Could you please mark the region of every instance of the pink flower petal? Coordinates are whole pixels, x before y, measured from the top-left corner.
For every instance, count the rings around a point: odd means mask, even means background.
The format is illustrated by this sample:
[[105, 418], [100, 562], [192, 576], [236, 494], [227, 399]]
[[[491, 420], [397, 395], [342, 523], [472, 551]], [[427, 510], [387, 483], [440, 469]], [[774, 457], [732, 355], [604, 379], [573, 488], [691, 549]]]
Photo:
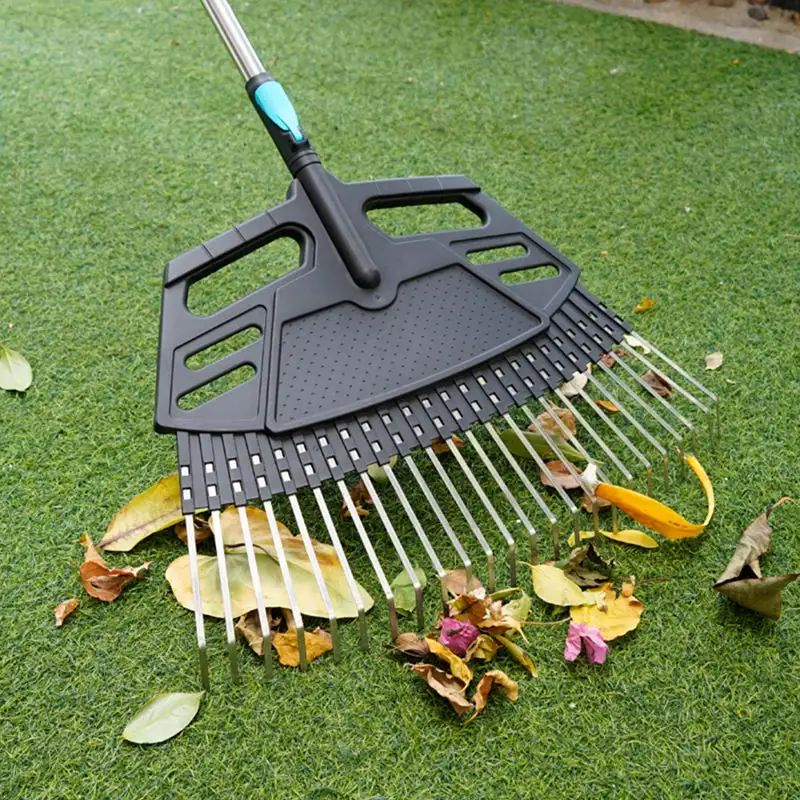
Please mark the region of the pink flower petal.
[[448, 648], [455, 654], [459, 656], [465, 655], [470, 644], [479, 636], [480, 632], [478, 628], [467, 620], [462, 621], [449, 617], [443, 620], [442, 625], [440, 639], [440, 643]]
[[587, 626], [580, 624], [580, 625], [570, 621], [569, 628], [565, 644], [564, 655], [565, 660], [572, 662], [576, 660], [582, 649], [581, 638], [582, 629]]
[[586, 626], [586, 630], [582, 635], [586, 650], [587, 657], [590, 664], [603, 664], [605, 660], [609, 650], [607, 643], [603, 640], [600, 630], [594, 626]]

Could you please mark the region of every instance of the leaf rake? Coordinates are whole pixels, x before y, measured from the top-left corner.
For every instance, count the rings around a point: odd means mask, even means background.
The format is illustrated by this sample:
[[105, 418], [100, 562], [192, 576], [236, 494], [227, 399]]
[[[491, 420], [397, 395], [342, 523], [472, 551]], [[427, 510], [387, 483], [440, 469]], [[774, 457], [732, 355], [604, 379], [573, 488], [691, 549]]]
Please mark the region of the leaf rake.
[[[245, 506], [262, 502], [297, 630], [301, 668], [307, 664], [303, 625], [272, 501], [286, 495], [330, 622], [336, 660], [342, 652], [337, 621], [306, 525], [306, 514], [318, 514], [341, 563], [359, 615], [360, 646], [368, 647], [364, 606], [323, 487], [333, 481], [385, 596], [393, 638], [399, 627], [392, 590], [365, 523], [359, 517], [345, 480], [357, 473], [372, 498], [380, 526], [415, 588], [417, 624], [423, 626], [422, 593], [400, 533], [410, 524], [444, 590], [445, 565], [402, 482], [419, 490], [461, 565], [471, 577], [474, 561], [458, 532], [484, 556], [486, 584], [494, 589], [498, 565], [494, 550], [499, 542], [511, 585], [515, 585], [519, 549], [510, 521], [517, 520], [533, 563], [539, 558], [534, 515], [544, 519], [556, 553], [563, 523], [550, 505], [556, 497], [572, 531], [579, 531], [579, 507], [553, 477], [547, 461], [558, 460], [592, 498], [563, 449], [573, 447], [606, 479], [605, 468], [632, 484], [631, 460], [644, 469], [649, 493], [655, 464], [667, 479], [669, 458], [696, 430], [687, 410], [710, 413], [718, 398], [578, 283], [579, 268], [463, 176], [452, 175], [343, 183], [322, 167], [283, 88], [264, 68], [226, 0], [202, 0], [245, 80], [247, 93], [292, 176], [286, 201], [171, 260], [166, 268], [163, 289], [155, 421], [158, 432], [176, 434], [183, 511], [185, 515], [202, 683], [209, 683], [194, 520], [197, 510], [210, 511], [232, 675], [238, 680], [235, 635], [220, 517], [222, 507], [236, 505], [253, 584], [267, 670], [271, 672], [270, 630]], [[300, 248], [300, 266], [208, 316], [191, 313], [186, 301], [190, 288], [224, 267], [285, 237]], [[479, 219], [478, 227], [389, 236], [366, 216], [372, 210], [457, 203]], [[254, 328], [257, 339], [197, 369], [190, 368], [191, 359]], [[517, 459], [527, 456], [555, 486], [555, 495], [543, 494]], [[554, 411], [554, 399], [573, 414], [585, 442], [599, 453], [597, 461]], [[672, 402], [643, 380], [632, 363], [663, 376], [673, 392]], [[403, 528], [391, 518], [381, 497], [385, 489], [403, 510]], [[378, 490], [367, 471], [371, 464], [381, 464], [389, 481]], [[615, 350], [629, 334], [639, 340], [624, 358]], [[614, 419], [589, 396], [588, 389], [618, 410]], [[439, 439], [453, 457], [446, 466], [432, 448]], [[250, 377], [229, 389], [224, 380], [244, 370]], [[492, 525], [481, 526], [470, 509], [480, 508]], [[438, 489], [425, 478], [417, 463], [424, 462]], [[587, 384], [561, 387], [580, 373]], [[437, 496], [459, 512], [448, 516]], [[453, 474], [472, 496], [462, 498]], [[453, 437], [461, 432], [466, 440], [462, 451]], [[503, 258], [512, 246], [522, 255]]]

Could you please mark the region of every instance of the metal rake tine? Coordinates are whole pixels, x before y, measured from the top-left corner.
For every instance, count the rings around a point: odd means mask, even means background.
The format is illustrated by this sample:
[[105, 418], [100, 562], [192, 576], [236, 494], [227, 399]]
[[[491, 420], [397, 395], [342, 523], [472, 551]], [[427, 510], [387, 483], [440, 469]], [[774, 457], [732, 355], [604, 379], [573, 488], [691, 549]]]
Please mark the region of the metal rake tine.
[[[580, 389], [579, 395], [593, 410], [599, 417], [615, 434], [646, 469], [647, 479], [648, 494], [652, 494], [652, 464], [648, 458], [641, 452], [598, 405], [591, 399], [585, 391], [585, 389]], [[559, 396], [564, 395], [558, 389]]]
[[237, 506], [239, 519], [249, 566], [251, 581], [256, 600], [256, 607], [263, 640], [263, 656], [266, 676], [271, 679], [273, 675], [273, 665], [271, 647], [271, 634], [268, 613], [267, 615], [253, 541], [245, 506]]
[[289, 605], [295, 622], [300, 669], [305, 670], [308, 664], [306, 651], [304, 623], [302, 618], [294, 591], [288, 564], [278, 529], [273, 506], [271, 500], [266, 500], [264, 504], [270, 530], [282, 577], [289, 601]]
[[392, 641], [396, 639], [399, 634], [399, 629], [393, 592], [376, 554], [350, 494], [343, 480], [338, 480], [337, 484], [348, 511], [380, 584], [387, 603]]
[[566, 409], [570, 410], [579, 424], [580, 423], [591, 437], [614, 464], [623, 476], [630, 486], [633, 480], [632, 474], [601, 437], [590, 423], [588, 423], [583, 415], [570, 401], [563, 393], [560, 389], [556, 389], [554, 392]]
[[473, 575], [473, 569], [471, 560], [462, 545], [432, 492], [410, 455], [404, 456], [404, 461], [411, 472], [438, 520], [452, 544], [462, 562], [466, 573], [468, 587]]
[[558, 483], [553, 478], [552, 474], [544, 461], [530, 444], [525, 436], [509, 413], [504, 413], [503, 418], [510, 427], [514, 430], [523, 446], [535, 462], [542, 472], [550, 478], [554, 488], [559, 497], [567, 507], [572, 516], [572, 525], [576, 540], [579, 538], [579, 530], [578, 509], [570, 497]]
[[[526, 489], [533, 498], [549, 522], [555, 550], [558, 552], [558, 547], [560, 528], [557, 519], [547, 504], [533, 485], [505, 444], [491, 423], [485, 423], [485, 428], [504, 457]], [[538, 553], [532, 553], [532, 563], [538, 563]]]
[[240, 679], [237, 658], [235, 631], [232, 612], [232, 608], [223, 538], [219, 510], [213, 510], [211, 514], [211, 525], [215, 546], [222, 599], [228, 652], [231, 677], [234, 683], [238, 683]]
[[[487, 496], [471, 468], [461, 454], [452, 439], [447, 439], [446, 444], [464, 474], [484, 507], [508, 546], [508, 554], [510, 571], [517, 575], [517, 544], [491, 501]], [[495, 586], [494, 575], [490, 575], [489, 590], [494, 591]]]
[[[359, 587], [354, 577], [339, 537], [332, 517], [325, 501], [323, 493], [319, 487], [314, 487], [312, 492], [321, 514], [328, 533], [344, 573], [346, 582], [355, 603], [358, 614], [359, 625], [360, 647], [366, 651], [369, 647], [365, 608]], [[337, 624], [337, 636], [338, 634], [338, 622]]]
[[341, 646], [336, 616], [325, 581], [320, 568], [298, 499], [296, 494], [289, 494], [288, 499], [312, 570], [320, 595], [323, 605], [328, 616], [333, 647], [333, 654], [334, 662], [338, 663], [341, 657]]
[[186, 528], [193, 601], [195, 621], [199, 668], [202, 686], [207, 691], [210, 687], [207, 651], [202, 603], [200, 588], [200, 583], [195, 531], [193, 514], [188, 514], [184, 516]]
[[[506, 498], [521, 523], [527, 531], [529, 536], [532, 561], [536, 562], [538, 551], [536, 529], [507, 485], [478, 441], [472, 431], [466, 431], [465, 435], [477, 453], [489, 473]], [[513, 562], [513, 567], [511, 577], [511, 584], [516, 586], [516, 557]], [[516, 552], [516, 542], [514, 542], [515, 554]]]
[[388, 478], [394, 492], [399, 500], [427, 555], [439, 580], [443, 607], [446, 609], [449, 598], [445, 584], [445, 572], [436, 552], [429, 540], [426, 533], [404, 491], [391, 466], [387, 463], [383, 468]]
[[409, 576], [414, 589], [416, 602], [417, 626], [421, 631], [424, 626], [424, 611], [422, 601], [422, 587], [417, 577], [414, 569], [400, 541], [382, 502], [367, 472], [362, 472], [360, 477], [370, 496], [404, 569]]
[[465, 504], [463, 499], [436, 455], [430, 446], [425, 448], [425, 452], [439, 476], [479, 544], [487, 559], [489, 581], [490, 588], [495, 586], [495, 564], [494, 555], [491, 547], [482, 532], [477, 522]]
[[633, 380], [670, 413], [686, 427], [689, 431], [694, 432], [694, 424], [689, 420], [676, 408], [663, 397], [656, 392], [654, 388], [644, 381], [624, 360], [611, 350], [609, 354], [616, 364], [618, 364]]

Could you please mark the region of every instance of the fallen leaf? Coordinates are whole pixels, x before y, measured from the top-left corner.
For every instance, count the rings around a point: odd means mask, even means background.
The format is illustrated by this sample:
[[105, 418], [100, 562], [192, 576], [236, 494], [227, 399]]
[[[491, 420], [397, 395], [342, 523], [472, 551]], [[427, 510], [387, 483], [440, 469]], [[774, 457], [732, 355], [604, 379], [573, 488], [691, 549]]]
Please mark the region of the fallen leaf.
[[595, 602], [596, 598], [582, 591], [573, 581], [568, 578], [562, 569], [549, 564], [540, 564], [532, 566], [533, 587], [536, 595], [549, 604], [561, 606], [574, 606]]
[[[226, 559], [233, 617], [242, 616], [257, 607], [246, 553], [237, 552], [225, 554]], [[301, 614], [324, 618], [328, 616], [313, 574], [309, 569], [289, 559], [288, 567]], [[217, 560], [214, 556], [198, 555], [198, 566], [203, 614], [217, 618], [224, 618]], [[337, 559], [335, 563], [320, 564], [336, 618], [350, 618], [358, 616], [358, 609], [352, 596], [343, 571]], [[288, 608], [290, 604], [277, 561], [268, 554], [256, 552], [256, 561], [266, 608]], [[183, 607], [193, 611], [194, 607], [188, 554], [175, 559], [167, 568], [165, 576], [177, 600]], [[365, 611], [373, 606], [373, 600], [363, 587], [358, 586]]]
[[497, 641], [505, 647], [513, 659], [519, 664], [534, 678], [538, 676], [534, 663], [528, 654], [517, 644], [503, 635], [496, 635]]
[[[545, 463], [551, 475], [548, 475], [544, 470], [540, 470], [540, 481], [545, 486], [553, 488], [559, 486], [566, 490], [569, 490], [581, 488], [581, 482], [571, 474], [564, 463], [560, 461], [550, 461]], [[580, 470], [574, 468], [577, 474], [582, 474]]]
[[[528, 459], [532, 458], [521, 439], [522, 436], [537, 454], [547, 460], [559, 459], [542, 435], [528, 431], [521, 431], [521, 436], [515, 430], [506, 430], [501, 433], [501, 438], [511, 453], [518, 457]], [[585, 462], [586, 458], [578, 450], [574, 448], [561, 436], [552, 436], [551, 439], [562, 455], [571, 462]]]
[[[296, 667], [300, 666], [297, 629], [275, 634], [271, 636], [271, 642], [277, 653], [279, 662], [282, 666]], [[328, 632], [318, 627], [312, 632], [304, 632], [307, 659], [309, 663], [333, 649], [332, 638]]]
[[716, 370], [722, 365], [724, 356], [721, 352], [717, 351], [706, 356], [705, 358], [706, 370]]
[[451, 674], [462, 682], [466, 688], [471, 681], [474, 674], [464, 661], [449, 648], [433, 637], [429, 636], [426, 639], [431, 653], [445, 662], [449, 665]]
[[395, 640], [393, 647], [395, 651], [412, 658], [418, 659], [427, 658], [430, 654], [430, 650], [427, 639], [423, 638], [412, 632], [400, 634]]
[[[380, 483], [384, 483], [388, 482], [388, 477], [384, 468], [377, 463], [368, 464], [367, 470], [368, 474], [371, 479]], [[397, 454], [390, 456], [388, 464], [390, 468], [394, 468], [398, 459]]]
[[474, 705], [463, 696], [467, 686], [452, 675], [432, 665], [423, 663], [423, 664], [410, 665], [410, 669], [418, 675], [440, 696], [448, 700], [457, 714], [462, 715], [467, 712], [474, 710]]
[[587, 658], [590, 664], [604, 664], [609, 648], [602, 636], [601, 631], [596, 627], [584, 624], [577, 624], [573, 621], [570, 621], [564, 652], [564, 659], [570, 662], [575, 661], [583, 646], [586, 650]]
[[[597, 505], [598, 510], [611, 506], [611, 503], [605, 499], [594, 496], [590, 497], [585, 494], [584, 493], [581, 504], [581, 508], [588, 513], [593, 513], [593, 503]], [[574, 546], [574, 534], [573, 539], [570, 546]]]
[[62, 626], [67, 618], [79, 607], [79, 599], [73, 598], [61, 602], [54, 610], [55, 620], [56, 627]]
[[[605, 353], [600, 357], [600, 361], [602, 364], [610, 369], [614, 367], [617, 362], [615, 358], [609, 353]], [[619, 358], [624, 358], [628, 355], [625, 350], [616, 347], [612, 352]]]
[[654, 307], [655, 303], [653, 299], [649, 297], [645, 297], [635, 305], [634, 309], [633, 309], [635, 313], [641, 313], [646, 311]]
[[468, 649], [464, 658], [465, 663], [473, 659], [479, 659], [488, 662], [494, 658], [500, 647], [495, 638], [487, 634], [480, 634], [472, 643]]
[[668, 379], [661, 373], [653, 370], [649, 370], [642, 376], [642, 380], [647, 384], [661, 397], [668, 398], [672, 396], [672, 386]]
[[145, 562], [138, 567], [127, 566], [120, 569], [109, 567], [106, 561], [100, 556], [88, 534], [83, 534], [80, 538], [80, 542], [85, 549], [85, 559], [79, 568], [79, 573], [84, 589], [90, 596], [105, 602], [110, 602], [118, 598], [126, 584], [135, 578], [140, 578], [150, 565], [150, 562]]
[[178, 693], [162, 694], [155, 697], [141, 708], [125, 727], [122, 735], [125, 740], [138, 744], [151, 744], [166, 741], [181, 732], [196, 717], [204, 692], [196, 693]]
[[[580, 535], [580, 541], [591, 540], [589, 539], [595, 538], [595, 533], [592, 531], [581, 531], [579, 535]], [[575, 534], [571, 533], [568, 538], [568, 543], [571, 548], [574, 548], [576, 545]]]
[[651, 350], [648, 346], [637, 337], [631, 334], [625, 334], [623, 337], [623, 341], [631, 348], [640, 350], [645, 355], [649, 354]]
[[32, 370], [26, 359], [17, 352], [0, 344], [0, 389], [23, 392], [29, 388], [32, 382]]
[[477, 686], [474, 694], [472, 700], [475, 706], [475, 712], [464, 724], [473, 720], [487, 705], [490, 692], [495, 685], [503, 691], [512, 702], [516, 702], [518, 698], [518, 686], [516, 682], [511, 679], [501, 670], [490, 670], [483, 675]]
[[445, 572], [444, 577], [444, 586], [452, 595], [457, 596], [471, 593], [477, 596], [485, 596], [485, 589], [474, 574], [467, 585], [467, 573], [465, 569], [458, 569]]
[[[262, 509], [249, 506], [244, 509], [254, 546], [264, 552], [276, 558], [272, 534], [266, 512]], [[238, 508], [230, 505], [220, 516], [220, 526], [223, 542], [227, 549], [244, 546], [244, 537]], [[276, 526], [288, 560], [298, 560], [310, 570], [310, 563], [301, 538], [294, 536], [290, 530], [276, 519]], [[324, 554], [324, 560], [333, 559], [339, 562], [334, 549], [327, 545], [323, 545], [316, 540], [311, 539], [318, 558]]]
[[[431, 448], [436, 455], [441, 455], [449, 453], [451, 452], [446, 442], [440, 438], [436, 438], [431, 443]], [[460, 449], [464, 446], [464, 442], [457, 434], [450, 437], [455, 447]]]
[[[369, 512], [365, 507], [367, 505], [372, 505], [373, 501], [363, 481], [360, 480], [349, 489], [350, 496], [359, 517], [364, 517], [368, 516]], [[350, 518], [351, 514], [346, 503], [343, 502], [341, 508], [341, 514], [343, 518]]]
[[[552, 405], [549, 405], [550, 410], [540, 413], [536, 418], [537, 422], [542, 430], [549, 435], [563, 437], [563, 430], [554, 417], [557, 417], [563, 426], [573, 434], [576, 434], [577, 430], [576, 420], [573, 414], [570, 410]], [[536, 427], [532, 423], [528, 428], [529, 431], [536, 432]]]
[[173, 526], [184, 518], [181, 508], [180, 485], [179, 474], [175, 472], [161, 479], [155, 484], [134, 498], [115, 515], [98, 546], [104, 550], [116, 552], [127, 552], [149, 535]]
[[591, 370], [590, 365], [584, 372], [580, 373], [576, 372], [571, 379], [563, 384], [560, 388], [561, 391], [568, 399], [579, 395], [584, 388], [588, 381], [588, 376]]
[[772, 528], [769, 522], [769, 517], [774, 509], [787, 502], [792, 502], [791, 498], [784, 497], [755, 519], [746, 529], [741, 536], [732, 557], [723, 573], [711, 588], [725, 595], [738, 604], [773, 619], [779, 619], [782, 609], [782, 588], [797, 579], [798, 573], [787, 574], [782, 576], [761, 576], [760, 557], [770, 549], [772, 537]]
[[570, 615], [573, 622], [593, 626], [599, 629], [604, 640], [610, 641], [636, 628], [639, 624], [643, 608], [642, 603], [632, 595], [628, 597], [622, 596], [617, 597], [610, 583], [587, 592], [605, 596], [604, 603], [607, 607], [603, 611], [597, 604], [590, 606], [574, 607], [570, 609]]
[[594, 401], [596, 405], [607, 411], [611, 413], [616, 413], [620, 411], [619, 407], [612, 402], [604, 399]]
[[715, 511], [715, 501], [713, 487], [704, 469], [694, 456], [686, 456], [684, 459], [689, 465], [698, 477], [705, 492], [708, 507], [707, 516], [702, 524], [692, 524], [667, 506], [654, 499], [628, 489], [603, 483], [598, 484], [595, 490], [597, 496], [605, 498], [641, 524], [671, 539], [695, 537], [701, 533], [709, 523]]
[[521, 590], [521, 597], [511, 601], [503, 606], [502, 613], [504, 617], [511, 618], [523, 623], [527, 620], [532, 608], [532, 602], [530, 596], [525, 592]]
[[658, 542], [643, 532], [635, 529], [624, 529], [626, 530], [611, 531], [601, 530], [600, 533], [604, 536], [614, 541], [633, 545], [648, 549], [659, 548]]
[[482, 586], [481, 589], [473, 593], [461, 594], [449, 603], [450, 617], [454, 617], [460, 620], [468, 620], [476, 625], [483, 621], [489, 614], [489, 610], [492, 600], [485, 593]]
[[737, 381], [726, 378], [726, 383], [728, 383], [730, 385], [736, 385]]
[[608, 581], [612, 574], [614, 563], [613, 559], [607, 561], [601, 557], [591, 543], [572, 550], [563, 567], [564, 574], [581, 588], [592, 588], [602, 585]]
[[458, 656], [464, 656], [472, 643], [480, 634], [480, 630], [468, 620], [462, 620], [452, 617], [448, 617], [443, 620], [439, 640], [442, 645], [448, 648]]
[[264, 653], [264, 638], [261, 629], [257, 610], [253, 610], [238, 618], [235, 627], [235, 631], [241, 634], [249, 646], [259, 657], [263, 657]]
[[[394, 595], [395, 607], [398, 612], [406, 614], [412, 613], [416, 608], [416, 593], [411, 578], [405, 569], [391, 583], [391, 588]], [[414, 565], [413, 569], [416, 575], [417, 580], [423, 590], [427, 584], [427, 578], [425, 574], [418, 565]]]
[[[212, 537], [213, 533], [207, 520], [199, 516], [194, 516], [195, 542], [200, 543]], [[175, 526], [174, 530], [176, 535], [184, 544], [188, 544], [188, 539], [185, 522], [181, 521]]]

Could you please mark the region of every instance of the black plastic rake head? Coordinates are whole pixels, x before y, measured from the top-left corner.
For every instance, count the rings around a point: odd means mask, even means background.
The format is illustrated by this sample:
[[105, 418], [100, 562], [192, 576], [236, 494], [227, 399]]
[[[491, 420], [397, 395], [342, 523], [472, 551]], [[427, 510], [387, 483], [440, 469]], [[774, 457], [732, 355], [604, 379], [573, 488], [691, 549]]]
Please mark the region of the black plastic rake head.
[[[533, 513], [542, 514], [557, 543], [560, 523], [543, 491], [535, 487], [497, 430], [523, 431], [530, 424], [571, 472], [575, 470], [559, 448], [566, 440], [591, 462], [593, 458], [576, 436], [551, 414], [561, 438], [554, 438], [536, 416], [551, 409], [550, 397], [572, 411], [603, 464], [631, 482], [632, 472], [594, 426], [609, 430], [620, 446], [652, 475], [652, 464], [641, 443], [653, 447], [666, 466], [669, 451], [639, 419], [643, 414], [674, 440], [679, 450], [693, 426], [681, 410], [649, 387], [623, 358], [601, 362], [632, 328], [577, 283], [579, 269], [465, 177], [444, 176], [343, 183], [326, 171], [302, 131], [286, 95], [261, 65], [225, 0], [204, 2], [247, 81], [247, 91], [293, 176], [286, 201], [170, 261], [164, 279], [156, 415], [157, 430], [176, 433], [203, 679], [208, 681], [193, 519], [194, 512], [209, 509], [217, 553], [231, 663], [235, 673], [235, 641], [219, 515], [224, 506], [263, 502], [299, 635], [301, 665], [305, 665], [303, 622], [275, 521], [272, 499], [285, 495], [312, 566], [332, 630], [335, 658], [340, 652], [336, 617], [314, 554], [302, 507], [320, 517], [342, 564], [360, 617], [361, 641], [366, 646], [364, 610], [339, 531], [320, 487], [334, 481], [387, 600], [392, 634], [398, 629], [391, 588], [365, 525], [356, 514], [346, 484], [347, 475], [360, 474], [374, 500], [377, 515], [403, 567], [413, 576], [410, 558], [367, 468], [399, 456], [398, 467], [386, 469], [391, 491], [440, 579], [446, 570], [429, 534], [430, 523], [410, 502], [401, 481], [409, 480], [424, 496], [433, 519], [470, 575], [474, 564], [457, 531], [467, 528], [470, 542], [487, 558], [486, 581], [493, 588], [496, 577], [495, 538], [506, 551], [511, 586], [516, 582], [517, 545], [506, 510], [489, 497], [496, 488], [527, 536], [532, 560], [538, 558]], [[301, 266], [209, 316], [194, 315], [186, 305], [189, 288], [218, 270], [286, 236], [300, 245]], [[439, 203], [459, 203], [480, 217], [480, 227], [391, 237], [366, 217], [374, 209]], [[648, 353], [629, 352], [646, 366], [675, 372], [672, 384], [685, 401], [706, 412], [714, 396], [651, 345]], [[261, 593], [246, 513], [239, 513], [263, 634], [269, 640], [269, 624]], [[250, 331], [256, 340], [195, 370], [191, 360]], [[472, 494], [465, 499], [430, 446], [441, 438]], [[468, 254], [515, 246], [525, 253], [509, 260], [474, 264]], [[618, 406], [629, 432], [590, 400], [587, 389]], [[558, 388], [592, 364], [600, 364], [577, 395]], [[563, 488], [555, 489], [577, 531], [578, 508]], [[546, 458], [519, 439], [536, 466], [549, 475]], [[247, 370], [252, 376], [230, 389], [225, 377]], [[477, 523], [475, 507], [491, 519], [491, 532]], [[443, 510], [439, 495], [458, 511], [457, 522]], [[422, 625], [421, 588], [415, 580], [418, 624]], [[432, 487], [415, 460], [421, 457], [438, 488]], [[460, 453], [452, 437], [463, 432], [468, 446]], [[505, 277], [525, 270], [526, 280], [508, 283]], [[186, 401], [198, 395], [211, 397], [198, 405]], [[507, 480], [496, 465], [497, 459], [512, 476]], [[509, 484], [525, 489], [521, 501]]]

